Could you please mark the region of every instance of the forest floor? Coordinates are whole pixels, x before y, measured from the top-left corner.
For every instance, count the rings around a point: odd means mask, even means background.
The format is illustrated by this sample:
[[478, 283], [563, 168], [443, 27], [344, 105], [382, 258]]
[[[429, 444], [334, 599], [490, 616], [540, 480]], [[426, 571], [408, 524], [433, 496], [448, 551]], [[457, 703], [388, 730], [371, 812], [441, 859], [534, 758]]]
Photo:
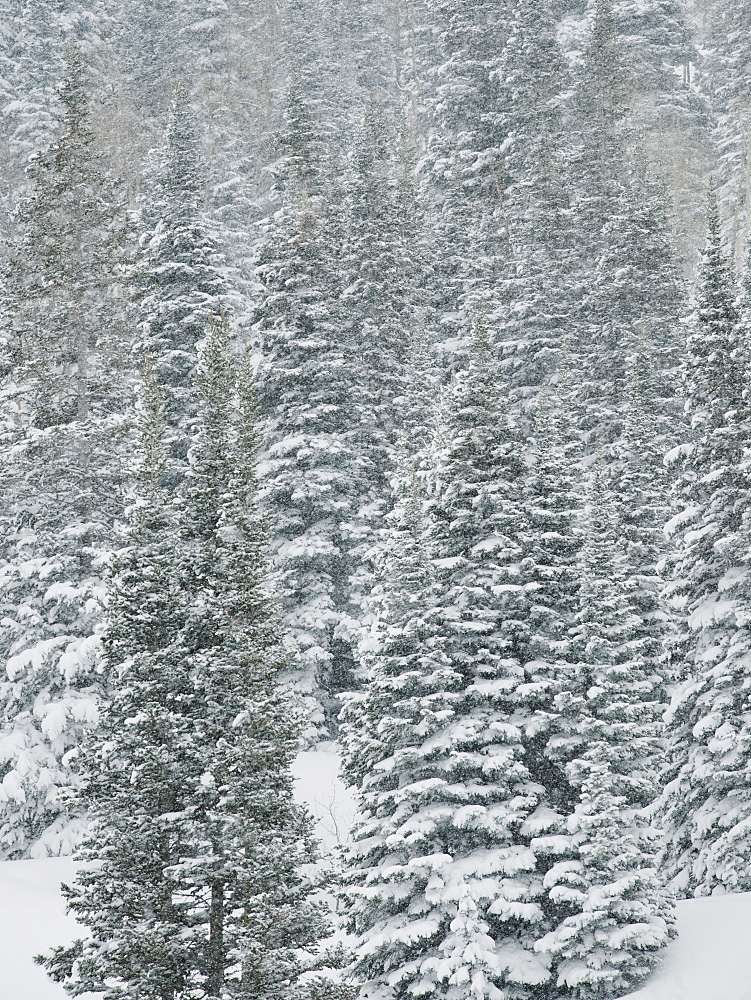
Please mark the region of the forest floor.
[[[751, 1000], [751, 893], [680, 902], [678, 906], [678, 938], [669, 947], [662, 967], [651, 983], [627, 1000]], [[33, 964], [33, 955], [73, 940], [79, 929], [66, 913], [59, 883], [73, 880], [77, 864], [68, 858], [0, 863], [0, 1000], [66, 1000], [65, 990], [48, 980], [44, 971]], [[332, 747], [301, 754], [294, 768], [298, 797], [307, 803], [317, 822], [317, 831], [325, 855], [344, 839], [354, 810], [353, 798], [338, 778], [338, 759]]]

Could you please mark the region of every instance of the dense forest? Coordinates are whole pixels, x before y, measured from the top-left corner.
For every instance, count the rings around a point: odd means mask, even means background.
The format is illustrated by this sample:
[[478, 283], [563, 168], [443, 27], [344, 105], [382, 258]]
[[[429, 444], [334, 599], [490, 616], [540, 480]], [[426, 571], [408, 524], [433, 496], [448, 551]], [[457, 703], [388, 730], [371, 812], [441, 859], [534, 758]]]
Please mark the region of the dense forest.
[[[74, 997], [90, 991], [109, 1000], [421, 1000], [608, 1000], [637, 989], [674, 933], [674, 899], [751, 890], [751, 273], [751, 1], [724, 0], [0, 0], [0, 486], [0, 859], [78, 855], [89, 862], [66, 895], [87, 936], [40, 959]], [[299, 749], [336, 740], [360, 809], [340, 856], [318, 864], [310, 817], [293, 799], [290, 765]]]

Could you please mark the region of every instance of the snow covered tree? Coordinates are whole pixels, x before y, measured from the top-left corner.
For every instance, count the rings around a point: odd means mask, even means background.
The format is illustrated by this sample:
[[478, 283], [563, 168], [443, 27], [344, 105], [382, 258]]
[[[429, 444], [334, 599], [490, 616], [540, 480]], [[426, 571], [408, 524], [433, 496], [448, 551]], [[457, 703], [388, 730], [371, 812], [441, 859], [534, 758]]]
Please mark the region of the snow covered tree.
[[111, 373], [102, 367], [122, 367], [124, 355], [122, 301], [116, 297], [123, 279], [128, 230], [124, 215], [123, 192], [96, 149], [92, 125], [86, 68], [79, 50], [71, 50], [67, 74], [58, 91], [62, 108], [56, 139], [49, 148], [31, 158], [28, 169], [30, 192], [17, 208], [17, 217], [9, 248], [14, 337], [10, 347], [12, 363], [34, 387], [34, 421], [40, 427], [85, 419], [113, 387]]
[[164, 392], [170, 446], [177, 457], [185, 459], [189, 423], [195, 410], [191, 397], [192, 377], [197, 361], [197, 344], [203, 335], [207, 319], [229, 306], [223, 258], [203, 210], [204, 187], [198, 127], [186, 90], [179, 85], [172, 103], [169, 122], [156, 168], [153, 187], [143, 206], [143, 231], [140, 239], [142, 251], [133, 276], [141, 330], [139, 349], [153, 356], [156, 373]]
[[428, 315], [426, 286], [430, 270], [426, 258], [421, 213], [417, 200], [411, 158], [400, 141], [397, 118], [389, 109], [370, 103], [356, 138], [345, 180], [349, 194], [345, 219], [346, 231], [340, 268], [343, 287], [340, 305], [350, 356], [349, 374], [353, 393], [350, 421], [360, 469], [360, 488], [353, 525], [352, 570], [349, 584], [351, 599], [359, 619], [367, 615], [367, 596], [372, 584], [372, 554], [388, 499], [388, 478], [394, 446], [402, 427], [402, 394], [411, 375], [407, 359], [411, 339]]
[[411, 164], [399, 158], [397, 123], [385, 108], [372, 105], [368, 109], [353, 150], [351, 174], [348, 178], [350, 193], [346, 223], [347, 233], [342, 263], [345, 270], [344, 317], [348, 323], [353, 359], [359, 365], [353, 376], [363, 393], [354, 417], [360, 424], [361, 447], [364, 453], [369, 442], [372, 466], [368, 478], [384, 481], [389, 467], [389, 452], [399, 420], [393, 401], [398, 394], [410, 337], [417, 324], [419, 306], [426, 302], [422, 286], [428, 273], [420, 252], [419, 211], [410, 181]]
[[620, 432], [625, 387], [626, 355], [635, 336], [646, 342], [662, 372], [666, 393], [659, 407], [664, 413], [674, 392], [669, 380], [678, 363], [678, 323], [684, 304], [670, 232], [664, 191], [645, 165], [644, 155], [629, 116], [627, 73], [613, 0], [597, 0], [592, 28], [576, 87], [574, 132], [575, 144], [571, 157], [575, 246], [572, 280], [578, 305], [573, 314], [581, 371], [580, 396], [587, 412], [585, 427], [593, 441], [613, 441]]
[[696, 21], [690, 8], [678, 0], [619, 0], [616, 9], [618, 30], [629, 94], [629, 120], [643, 147], [652, 171], [658, 175], [667, 187], [671, 211], [668, 223], [679, 251], [683, 272], [693, 274], [695, 252], [704, 237], [706, 176], [716, 163], [712, 139], [712, 117], [710, 103], [704, 90], [702, 60], [698, 50], [704, 40], [696, 36]]
[[11, 324], [4, 347], [2, 474], [4, 502], [0, 572], [3, 614], [0, 636], [3, 675], [0, 684], [0, 766], [4, 783], [0, 799], [0, 850], [9, 857], [69, 853], [82, 828], [64, 801], [64, 791], [75, 779], [75, 752], [87, 728], [97, 720], [96, 700], [102, 685], [99, 645], [104, 595], [104, 562], [116, 543], [114, 523], [122, 511], [122, 481], [130, 387], [128, 338], [121, 309], [122, 269], [128, 234], [118, 188], [94, 148], [84, 67], [79, 54], [73, 51], [60, 96], [63, 111], [54, 143], [29, 163], [30, 191], [18, 210], [17, 236], [10, 248], [11, 279], [7, 299]]
[[581, 569], [580, 606], [574, 630], [570, 664], [554, 702], [560, 717], [550, 746], [552, 759], [564, 766], [574, 802], [567, 819], [569, 846], [544, 877], [550, 906], [559, 923], [536, 947], [553, 957], [558, 984], [578, 998], [615, 997], [639, 984], [653, 968], [670, 936], [672, 921], [669, 901], [661, 891], [654, 865], [654, 840], [637, 818], [637, 809], [650, 803], [661, 772], [661, 678], [654, 661], [654, 650], [639, 632], [640, 619], [629, 606], [618, 570], [617, 509], [601, 471], [593, 476]]
[[[656, 662], [664, 658], [663, 644], [673, 632], [674, 620], [661, 596], [664, 585], [661, 568], [669, 547], [663, 528], [671, 512], [670, 476], [662, 457], [675, 443], [685, 429], [683, 421], [665, 415], [662, 420], [655, 419], [660, 409], [659, 402], [664, 396], [664, 389], [655, 387], [656, 379], [645, 344], [636, 342], [633, 353], [626, 360], [626, 396], [622, 436], [613, 448], [613, 463], [610, 468], [614, 489], [618, 498], [617, 509], [619, 544], [618, 571], [629, 607], [641, 621], [637, 627], [641, 639], [650, 646]], [[661, 668], [664, 673], [670, 669], [666, 659]]]
[[746, 831], [751, 808], [746, 779], [748, 764], [747, 708], [748, 536], [750, 485], [748, 475], [748, 334], [737, 308], [734, 275], [723, 246], [716, 200], [711, 196], [709, 233], [700, 268], [700, 276], [685, 365], [691, 436], [671, 454], [679, 469], [675, 490], [681, 508], [669, 523], [675, 542], [668, 595], [682, 613], [681, 629], [674, 651], [680, 685], [673, 698], [669, 716], [670, 760], [661, 806], [666, 839], [661, 865], [676, 891], [687, 896], [746, 889], [750, 842]]
[[509, 307], [503, 314], [500, 337], [515, 390], [540, 385], [558, 362], [570, 333], [567, 263], [570, 252], [569, 216], [566, 211], [570, 196], [563, 157], [567, 146], [562, 97], [570, 78], [556, 38], [556, 25], [548, 3], [518, 0], [513, 6], [509, 35], [496, 70], [503, 128], [504, 222], [508, 230], [508, 257], [504, 277]]
[[550, 773], [552, 762], [546, 751], [555, 719], [552, 700], [567, 676], [564, 666], [561, 680], [562, 665], [570, 661], [572, 654], [570, 634], [578, 608], [577, 595], [579, 584], [578, 560], [581, 544], [577, 515], [580, 505], [577, 461], [579, 448], [565, 415], [567, 389], [559, 374], [560, 384], [541, 393], [534, 428], [534, 466], [527, 478], [524, 493], [526, 521], [521, 537], [522, 557], [519, 568], [528, 608], [520, 651], [525, 675], [525, 701], [534, 721], [526, 747], [528, 765], [535, 775], [547, 777], [545, 783], [553, 802], [566, 803], [566, 784], [562, 771], [557, 781]]
[[255, 329], [262, 355], [259, 379], [260, 408], [267, 424], [263, 496], [274, 518], [272, 560], [279, 577], [286, 632], [296, 654], [297, 687], [307, 699], [313, 725], [323, 733], [338, 712], [331, 695], [352, 686], [354, 660], [349, 639], [355, 627], [348, 586], [351, 569], [352, 530], [365, 486], [361, 480], [353, 415], [355, 403], [350, 346], [338, 308], [339, 280], [337, 268], [343, 239], [335, 212], [326, 211], [292, 183], [284, 189], [284, 205], [269, 224], [258, 256], [258, 271], [264, 287], [258, 304]]
[[77, 42], [91, 42], [94, 19], [90, 3], [74, 0], [3, 0], [0, 11], [3, 28], [0, 40], [0, 99], [2, 103], [3, 165], [5, 181], [11, 190], [23, 187], [23, 173], [29, 157], [36, 150], [47, 147], [54, 139], [60, 112], [58, 85], [66, 72], [66, 49]]
[[[660, 643], [654, 641], [625, 584], [620, 556], [618, 499], [609, 478], [598, 469], [593, 478], [580, 573], [579, 610], [573, 631], [572, 644], [575, 654], [574, 683], [558, 697], [561, 704], [569, 704], [572, 695], [579, 699], [577, 713], [570, 713], [577, 733], [573, 740], [579, 742], [577, 757], [594, 741], [609, 749], [610, 757], [603, 751], [598, 754], [620, 777], [621, 784], [618, 793], [624, 796], [628, 807], [647, 806], [651, 801], [662, 770], [662, 715], [664, 708], [664, 688], [660, 668]], [[568, 768], [575, 770], [576, 764], [569, 761]]]
[[749, 167], [751, 151], [748, 144], [749, 126], [749, 109], [744, 96], [751, 73], [751, 36], [748, 29], [748, 20], [751, 9], [747, 0], [723, 0], [708, 9], [705, 42], [707, 50], [703, 68], [703, 88], [708, 93], [715, 116], [715, 141], [720, 160], [719, 195], [730, 240], [730, 256], [740, 259], [749, 229]]
[[672, 935], [674, 921], [670, 904], [661, 887], [653, 859], [623, 814], [625, 798], [617, 793], [618, 782], [607, 763], [599, 760], [597, 744], [593, 744], [582, 767], [581, 805], [568, 822], [576, 858], [559, 862], [545, 877], [552, 901], [568, 914], [556, 929], [538, 942], [539, 950], [552, 956], [556, 968], [558, 985], [567, 995], [587, 1000], [618, 997], [639, 987], [653, 970]]
[[[519, 676], [519, 641], [525, 630], [522, 620], [526, 612], [519, 563], [522, 553], [519, 537], [525, 524], [521, 502], [521, 489], [525, 473], [518, 433], [501, 400], [502, 383], [497, 360], [481, 315], [477, 320], [469, 368], [455, 376], [444, 406], [444, 425], [438, 429], [442, 439], [435, 456], [430, 505], [437, 556], [446, 568], [439, 576], [440, 600], [453, 630], [449, 643], [452, 662], [472, 675], [476, 656], [478, 668], [493, 671], [496, 659], [500, 659], [512, 674]], [[493, 588], [505, 594], [503, 610]]]
[[[458, 607], [446, 608], [447, 570], [430, 558], [434, 542], [427, 528], [423, 501], [414, 478], [401, 477], [383, 560], [376, 620], [363, 652], [372, 677], [364, 694], [347, 703], [344, 712], [345, 773], [358, 790], [360, 804], [351, 847], [347, 850], [344, 894], [357, 945], [356, 970], [366, 989], [385, 997], [432, 995], [450, 997], [536, 996], [548, 977], [547, 963], [532, 950], [542, 917], [538, 901], [541, 885], [523, 828], [541, 793], [524, 766], [520, 734], [511, 717], [515, 676], [506, 666], [495, 638], [490, 573], [495, 552], [485, 557], [475, 550], [493, 541], [491, 467], [479, 473], [490, 494], [473, 532], [464, 517], [464, 555], [442, 562], [462, 565], [463, 600], [458, 593], [459, 581], [450, 592]], [[469, 430], [478, 411], [457, 405], [454, 416], [465, 432], [461, 449], [458, 426], [454, 453], [486, 454]], [[465, 497], [459, 479], [442, 484], [458, 505], [473, 506], [477, 484], [471, 484]], [[484, 445], [493, 431], [474, 425]], [[467, 387], [454, 398], [467, 402]], [[496, 446], [491, 457], [504, 461]]]
[[[506, 255], [507, 229], [503, 219], [504, 164], [501, 149], [506, 136], [503, 129], [497, 68], [506, 40], [509, 4], [483, 0], [469, 6], [456, 0], [444, 0], [429, 7], [424, 31], [436, 39], [429, 74], [432, 86], [427, 100], [429, 117], [425, 169], [431, 185], [432, 219], [437, 249], [436, 302], [443, 316], [446, 336], [457, 336], [457, 302], [469, 305], [485, 299], [491, 321], [497, 312], [495, 293], [503, 259]], [[460, 330], [464, 338], [470, 337], [470, 330]]]
[[[160, 484], [164, 462], [154, 442], [161, 414], [150, 375], [142, 408], [141, 495], [134, 506], [132, 544], [137, 556], [127, 573], [117, 575], [106, 646], [115, 688], [100, 729], [87, 746], [80, 798], [94, 820], [86, 853], [100, 864], [84, 871], [67, 893], [72, 911], [92, 935], [44, 959], [53, 977], [74, 996], [92, 990], [122, 997], [134, 992], [152, 1000], [262, 996], [284, 992], [295, 996], [300, 972], [309, 967], [324, 924], [321, 908], [308, 899], [312, 887], [300, 868], [313, 860], [309, 818], [293, 801], [290, 764], [296, 750], [299, 725], [277, 683], [284, 660], [273, 603], [267, 588], [263, 520], [258, 510], [254, 455], [257, 445], [250, 367], [245, 363], [240, 379], [229, 351], [226, 321], [209, 328], [198, 371], [199, 412], [189, 474], [179, 501], [171, 505]], [[154, 594], [154, 574], [165, 573], [166, 587]], [[153, 597], [143, 603], [144, 583]]]

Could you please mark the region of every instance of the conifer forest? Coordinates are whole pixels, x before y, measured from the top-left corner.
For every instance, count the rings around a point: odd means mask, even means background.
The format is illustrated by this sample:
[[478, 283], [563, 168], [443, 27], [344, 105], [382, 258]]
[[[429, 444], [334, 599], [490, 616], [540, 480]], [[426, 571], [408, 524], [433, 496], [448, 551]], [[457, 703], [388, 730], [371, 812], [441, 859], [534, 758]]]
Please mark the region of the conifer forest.
[[[676, 900], [751, 890], [751, 171], [751, 0], [0, 0], [0, 860], [79, 857], [79, 876], [63, 889], [81, 938], [37, 958], [69, 995], [122, 1000], [616, 1000], [646, 983], [675, 933]], [[320, 852], [307, 809], [293, 796], [292, 765], [299, 752], [335, 744], [358, 810], [337, 851]]]

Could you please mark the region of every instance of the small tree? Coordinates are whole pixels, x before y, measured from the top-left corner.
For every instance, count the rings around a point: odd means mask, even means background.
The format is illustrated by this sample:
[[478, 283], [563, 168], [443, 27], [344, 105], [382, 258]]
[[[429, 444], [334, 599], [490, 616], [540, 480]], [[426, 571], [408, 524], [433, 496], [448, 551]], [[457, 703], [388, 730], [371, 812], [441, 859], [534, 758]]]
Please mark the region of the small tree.
[[588, 1000], [620, 996], [638, 987], [653, 969], [673, 930], [673, 917], [649, 853], [624, 812], [627, 800], [616, 791], [619, 780], [607, 762], [607, 749], [593, 743], [580, 767], [583, 779], [580, 805], [569, 821], [575, 858], [560, 862], [545, 877], [554, 903], [569, 914], [557, 928], [538, 942], [537, 948], [553, 957], [557, 970], [559, 988], [565, 988], [568, 995]]

